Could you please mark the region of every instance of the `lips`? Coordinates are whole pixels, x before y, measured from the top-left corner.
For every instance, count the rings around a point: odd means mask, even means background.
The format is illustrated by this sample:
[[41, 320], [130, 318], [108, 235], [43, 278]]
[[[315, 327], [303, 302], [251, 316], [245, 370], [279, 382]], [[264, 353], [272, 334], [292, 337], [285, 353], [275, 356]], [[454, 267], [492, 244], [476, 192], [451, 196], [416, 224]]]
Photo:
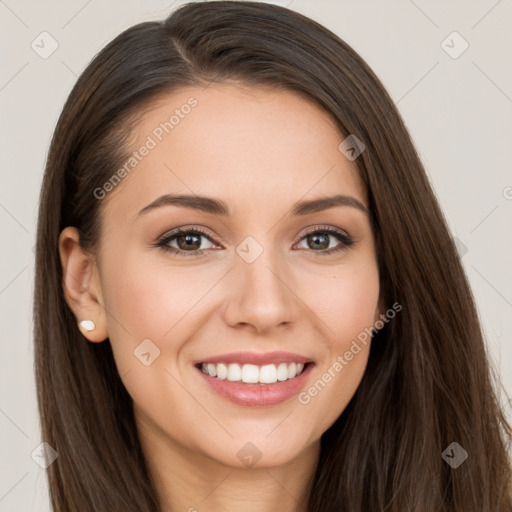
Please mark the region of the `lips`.
[[[304, 388], [315, 363], [309, 358], [300, 355], [287, 352], [272, 352], [264, 354], [245, 352], [239, 352], [215, 356], [198, 361], [195, 365], [201, 377], [215, 394], [227, 400], [240, 406], [261, 407], [277, 405], [289, 399]], [[216, 375], [219, 369], [223, 371], [223, 375]], [[228, 377], [228, 371], [233, 372], [230, 376], [233, 380]], [[265, 367], [265, 373], [260, 372]]]
[[313, 361], [312, 359], [301, 355], [288, 352], [278, 351], [265, 353], [247, 352], [236, 352], [223, 354], [195, 361], [193, 364], [197, 366], [203, 363], [211, 363], [215, 364], [222, 363], [226, 364], [233, 363], [237, 363], [241, 365], [246, 364], [251, 364], [259, 366], [262, 366], [270, 364], [291, 363], [298, 363], [305, 364]]
[[264, 407], [275, 406], [285, 402], [296, 395], [307, 386], [314, 364], [307, 364], [302, 372], [298, 376], [271, 384], [232, 382], [226, 379], [222, 380], [204, 373], [202, 370], [196, 369], [197, 373], [206, 384], [208, 389], [213, 392], [217, 396], [239, 406], [248, 407]]

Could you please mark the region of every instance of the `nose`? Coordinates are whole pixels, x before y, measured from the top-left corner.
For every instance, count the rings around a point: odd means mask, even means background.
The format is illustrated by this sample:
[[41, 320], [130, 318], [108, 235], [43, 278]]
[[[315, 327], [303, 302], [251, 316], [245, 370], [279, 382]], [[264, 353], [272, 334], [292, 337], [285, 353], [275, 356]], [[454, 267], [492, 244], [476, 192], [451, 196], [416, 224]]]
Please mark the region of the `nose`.
[[250, 263], [235, 253], [234, 269], [230, 272], [230, 279], [227, 285], [228, 289], [227, 298], [224, 304], [223, 312], [226, 323], [232, 327], [246, 326], [259, 333], [263, 333], [278, 327], [289, 326], [297, 321], [300, 316], [301, 306], [301, 300], [294, 289], [296, 287], [293, 276], [283, 258], [278, 258], [274, 251], [265, 249], [259, 257]]

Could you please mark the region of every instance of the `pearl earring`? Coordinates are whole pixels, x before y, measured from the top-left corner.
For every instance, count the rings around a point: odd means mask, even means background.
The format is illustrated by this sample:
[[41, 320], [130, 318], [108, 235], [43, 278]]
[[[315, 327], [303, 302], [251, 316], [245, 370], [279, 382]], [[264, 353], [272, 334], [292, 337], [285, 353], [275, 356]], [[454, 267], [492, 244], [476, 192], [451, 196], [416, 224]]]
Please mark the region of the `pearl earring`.
[[78, 323], [79, 327], [82, 332], [85, 331], [89, 332], [95, 329], [96, 325], [95, 325], [94, 321], [90, 320], [83, 320]]

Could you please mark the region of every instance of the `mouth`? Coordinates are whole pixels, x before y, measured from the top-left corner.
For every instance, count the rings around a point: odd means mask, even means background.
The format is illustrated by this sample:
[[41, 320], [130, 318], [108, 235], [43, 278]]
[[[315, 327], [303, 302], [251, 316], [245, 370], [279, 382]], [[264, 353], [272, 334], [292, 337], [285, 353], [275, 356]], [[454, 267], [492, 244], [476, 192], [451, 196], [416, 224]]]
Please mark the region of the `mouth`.
[[219, 380], [226, 380], [230, 382], [237, 382], [247, 384], [258, 384], [262, 386], [283, 382], [297, 378], [309, 366], [313, 364], [312, 362], [302, 363], [291, 362], [289, 363], [283, 362], [277, 364], [273, 363], [264, 365], [231, 363], [199, 363], [194, 366], [203, 372], [203, 373]]
[[207, 385], [210, 392], [214, 391], [214, 396], [218, 396], [239, 406], [250, 407], [268, 407], [283, 403], [299, 393], [306, 386], [315, 364], [313, 361], [303, 362], [290, 362], [271, 363], [263, 365], [220, 362], [211, 363], [201, 362], [194, 365], [198, 375]]

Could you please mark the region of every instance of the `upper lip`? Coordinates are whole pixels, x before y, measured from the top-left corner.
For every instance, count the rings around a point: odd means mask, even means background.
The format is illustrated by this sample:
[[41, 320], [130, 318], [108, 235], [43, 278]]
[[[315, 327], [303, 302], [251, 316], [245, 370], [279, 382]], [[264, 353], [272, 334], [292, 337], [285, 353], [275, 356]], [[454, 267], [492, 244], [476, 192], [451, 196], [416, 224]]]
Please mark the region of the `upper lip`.
[[264, 353], [248, 352], [241, 351], [241, 352], [226, 353], [195, 361], [195, 365], [202, 363], [229, 363], [252, 364], [260, 366], [268, 364], [290, 363], [294, 362], [304, 364], [312, 361], [310, 358], [289, 352], [277, 351]]

